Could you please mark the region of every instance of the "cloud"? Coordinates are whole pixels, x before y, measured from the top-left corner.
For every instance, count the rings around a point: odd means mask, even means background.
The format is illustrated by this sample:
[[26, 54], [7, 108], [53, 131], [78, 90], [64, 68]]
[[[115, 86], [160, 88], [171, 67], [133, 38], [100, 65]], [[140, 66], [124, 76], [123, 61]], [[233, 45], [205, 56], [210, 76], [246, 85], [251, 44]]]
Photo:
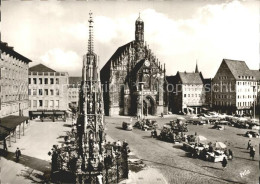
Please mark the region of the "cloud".
[[61, 17], [66, 13], [64, 8], [63, 8], [61, 3], [63, 3], [56, 0], [49, 0], [47, 1], [43, 1], [39, 3], [35, 7], [39, 12], [40, 13], [46, 16], [50, 16], [54, 15], [60, 17]]
[[167, 66], [170, 66], [167, 72], [169, 74], [173, 74], [178, 70], [183, 70], [194, 71], [196, 59], [199, 59], [200, 68], [209, 76], [213, 77], [220, 63], [223, 58], [238, 59], [245, 60], [250, 67], [256, 67], [259, 60], [258, 57], [258, 45], [257, 41], [258, 29], [258, 16], [255, 16], [251, 11], [247, 9], [238, 1], [231, 1], [233, 2], [214, 5], [207, 5], [198, 9], [197, 11], [191, 19], [184, 19], [176, 20], [168, 18], [166, 14], [160, 13], [154, 10], [148, 9], [141, 13], [145, 23], [145, 36], [151, 45], [152, 50], [166, 63]]
[[[156, 57], [162, 62], [166, 63], [167, 71], [167, 75], [174, 75], [178, 71], [194, 71], [196, 62], [198, 59], [199, 68], [205, 76], [213, 78], [223, 58], [245, 60], [250, 68], [257, 68], [259, 59], [259, 12], [255, 5], [256, 3], [237, 1], [233, 0], [228, 2], [218, 1], [222, 3], [201, 3], [188, 4], [193, 10], [187, 13], [188, 8], [183, 6], [183, 15], [175, 15], [176, 7], [161, 9], [155, 6], [147, 5], [141, 12], [141, 17], [144, 21], [145, 31], [144, 37]], [[58, 70], [68, 71], [72, 74], [79, 74], [82, 66], [82, 59], [80, 56], [87, 52], [88, 28], [88, 15], [85, 7], [77, 4], [58, 1], [54, 0], [52, 3], [48, 2], [40, 2], [38, 7], [29, 11], [22, 6], [18, 6], [19, 8], [9, 5], [4, 12], [5, 18], [3, 22], [3, 37], [21, 53], [37, 62], [40, 60], [54, 67]], [[100, 65], [103, 66], [116, 50], [119, 47], [133, 40], [134, 40], [135, 22], [138, 16], [138, 11], [136, 7], [129, 4], [128, 11], [122, 10], [115, 10], [112, 5], [106, 7], [104, 12], [99, 3], [97, 3], [94, 18], [94, 36], [95, 50], [96, 54], [100, 56]], [[20, 16], [15, 19], [12, 17], [15, 11]], [[163, 2], [160, 6], [165, 7], [166, 2]], [[7, 0], [4, 4], [8, 4]], [[38, 15], [35, 11], [39, 11]], [[92, 5], [87, 7], [92, 8]]]
[[78, 71], [81, 71], [82, 65], [81, 59], [76, 52], [72, 51], [65, 51], [59, 48], [53, 48], [45, 53], [44, 55], [40, 56], [41, 61], [49, 67], [61, 72], [68, 71], [68, 68], [71, 73], [78, 74]]

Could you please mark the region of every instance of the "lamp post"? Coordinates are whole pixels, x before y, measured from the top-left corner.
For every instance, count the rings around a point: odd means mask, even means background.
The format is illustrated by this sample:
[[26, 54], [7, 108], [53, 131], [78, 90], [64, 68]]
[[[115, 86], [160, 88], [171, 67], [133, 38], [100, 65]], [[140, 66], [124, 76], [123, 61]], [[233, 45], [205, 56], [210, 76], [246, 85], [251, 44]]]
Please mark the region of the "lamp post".
[[145, 82], [139, 82], [139, 83], [141, 87], [141, 119], [143, 119], [143, 84], [144, 86]]

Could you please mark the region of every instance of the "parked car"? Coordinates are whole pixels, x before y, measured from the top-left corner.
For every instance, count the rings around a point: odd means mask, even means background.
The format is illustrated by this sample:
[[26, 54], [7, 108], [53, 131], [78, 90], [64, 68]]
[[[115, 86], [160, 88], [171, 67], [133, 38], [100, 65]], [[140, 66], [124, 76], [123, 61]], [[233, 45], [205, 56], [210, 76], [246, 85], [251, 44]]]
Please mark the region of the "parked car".
[[219, 113], [217, 117], [221, 119], [226, 119], [227, 115], [224, 113], [220, 114]]
[[207, 121], [205, 120], [193, 120], [193, 125], [203, 125], [207, 124]]
[[214, 112], [210, 112], [209, 111], [208, 116], [213, 117], [218, 117], [218, 113]]
[[127, 130], [132, 131], [133, 127], [131, 123], [127, 122], [123, 122], [122, 124], [122, 128], [125, 130]]
[[220, 125], [216, 124], [212, 127], [213, 129], [224, 130], [225, 129], [224, 125]]
[[259, 133], [252, 131], [247, 131], [245, 134], [246, 137], [254, 137], [259, 138]]

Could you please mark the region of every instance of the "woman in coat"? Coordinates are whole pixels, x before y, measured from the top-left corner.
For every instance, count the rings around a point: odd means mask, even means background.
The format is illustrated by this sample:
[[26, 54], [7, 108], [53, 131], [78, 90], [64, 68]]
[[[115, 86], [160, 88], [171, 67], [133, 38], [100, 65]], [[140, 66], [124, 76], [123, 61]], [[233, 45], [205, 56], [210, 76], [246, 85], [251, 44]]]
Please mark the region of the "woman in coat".
[[227, 161], [226, 157], [224, 157], [222, 163], [223, 171], [225, 169], [227, 165]]

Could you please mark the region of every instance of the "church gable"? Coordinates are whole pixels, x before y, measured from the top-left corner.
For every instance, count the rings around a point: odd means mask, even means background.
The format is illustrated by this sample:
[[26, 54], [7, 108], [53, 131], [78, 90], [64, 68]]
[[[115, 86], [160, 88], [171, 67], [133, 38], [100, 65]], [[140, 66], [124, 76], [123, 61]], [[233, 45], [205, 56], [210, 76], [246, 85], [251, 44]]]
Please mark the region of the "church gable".
[[[163, 105], [164, 93], [162, 89], [167, 82], [165, 78], [165, 65], [164, 70], [161, 64], [152, 52], [148, 45], [144, 41], [144, 23], [140, 17], [136, 20], [135, 40], [128, 43], [118, 48], [101, 70], [101, 80], [103, 84], [109, 84], [109, 90], [104, 90], [104, 102], [106, 102], [106, 114], [112, 115], [115, 114], [122, 114], [126, 115], [135, 114], [139, 114], [141, 107], [136, 104], [140, 104], [139, 89], [140, 91], [140, 82], [144, 82], [144, 88], [147, 93], [146, 95], [150, 95], [149, 99], [153, 99], [153, 108], [157, 108], [150, 111], [154, 114], [162, 112], [164, 107]], [[117, 88], [115, 90], [111, 88]], [[150, 104], [147, 102], [148, 106]]]

